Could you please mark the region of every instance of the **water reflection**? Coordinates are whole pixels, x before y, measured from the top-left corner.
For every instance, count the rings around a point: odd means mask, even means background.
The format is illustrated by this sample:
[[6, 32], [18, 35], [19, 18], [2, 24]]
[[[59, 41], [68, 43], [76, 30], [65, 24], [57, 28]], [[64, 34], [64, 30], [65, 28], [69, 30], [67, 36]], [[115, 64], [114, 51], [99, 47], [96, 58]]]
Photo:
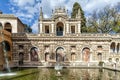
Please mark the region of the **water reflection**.
[[[11, 79], [8, 80], [120, 80], [120, 72], [116, 71], [114, 71], [103, 69], [77, 69], [79, 68], [72, 69], [68, 69], [68, 68], [60, 70], [61, 75], [59, 76], [57, 75], [57, 71], [53, 68], [41, 68], [37, 69], [39, 68], [35, 68], [31, 70], [29, 69], [24, 71], [23, 69], [23, 73], [21, 70], [20, 72], [24, 74], [20, 75], [16, 76], [18, 75], [14, 76], [12, 76]], [[7, 80], [5, 76], [5, 79], [2, 79], [3, 80]], [[1, 80], [1, 78], [0, 79]]]
[[120, 72], [107, 70], [101, 69], [63, 69], [61, 72], [62, 76], [56, 76], [56, 71], [54, 69], [50, 69], [44, 68], [46, 69], [40, 69], [39, 76], [38, 80], [119, 80], [120, 78]]

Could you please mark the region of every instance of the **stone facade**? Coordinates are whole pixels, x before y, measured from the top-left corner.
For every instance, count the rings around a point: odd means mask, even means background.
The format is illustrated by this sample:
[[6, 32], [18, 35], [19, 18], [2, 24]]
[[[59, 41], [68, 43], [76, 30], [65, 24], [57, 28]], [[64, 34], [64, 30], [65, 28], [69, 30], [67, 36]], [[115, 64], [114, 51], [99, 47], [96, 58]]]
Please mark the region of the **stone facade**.
[[24, 24], [16, 17], [13, 15], [8, 14], [4, 14], [0, 13], [0, 60], [1, 58], [0, 63], [0, 70], [2, 70], [6, 68], [7, 67], [6, 64], [9, 64], [11, 67], [13, 63], [13, 61], [12, 54], [13, 56], [12, 51], [12, 38], [11, 38], [13, 33], [22, 33], [26, 30], [24, 30], [25, 28]]
[[[12, 47], [13, 45], [12, 52], [12, 58], [13, 64], [14, 66], [18, 65], [23, 65], [30, 66], [28, 65], [35, 66], [43, 65], [46, 66], [51, 66], [55, 64], [53, 63], [60, 62], [64, 65], [83, 65], [87, 63], [88, 65], [88, 63], [96, 65], [101, 61], [104, 61], [105, 63], [110, 62], [119, 62], [120, 54], [120, 34], [111, 35], [109, 34], [97, 34], [81, 33], [81, 15], [78, 15], [74, 19], [69, 17], [67, 12], [65, 8], [56, 8], [53, 12], [51, 17], [49, 18], [44, 18], [42, 10], [42, 7], [41, 9], [39, 19], [38, 28], [39, 26], [39, 32], [38, 34], [22, 33], [24, 32], [23, 28], [25, 27], [14, 26], [16, 27], [15, 30], [17, 31], [12, 30]], [[78, 14], [80, 13], [80, 9], [78, 12]], [[22, 29], [21, 30], [19, 29], [18, 28], [18, 27]], [[17, 30], [17, 29], [21, 31], [20, 32], [18, 31]], [[1, 22], [3, 21], [2, 19]], [[9, 23], [11, 22], [10, 20]]]
[[[16, 33], [12, 34], [13, 44], [13, 60], [17, 65], [20, 61], [27, 65], [29, 64], [32, 65], [47, 65], [49, 66], [56, 62], [61, 62], [65, 65], [69, 65], [73, 64], [77, 65], [82, 64], [89, 63], [93, 64], [98, 65], [99, 61], [102, 61], [107, 62], [112, 60], [113, 61], [119, 61], [120, 55], [120, 38], [119, 40], [120, 34], [111, 35], [109, 34], [89, 34], [81, 33], [81, 17], [80, 15], [77, 15], [75, 19], [69, 18], [69, 17], [66, 10], [63, 8], [58, 8], [54, 10], [52, 15], [51, 18], [44, 18], [42, 10], [42, 8], [41, 8], [39, 20], [39, 33], [37, 34], [20, 34]], [[22, 56], [19, 55], [21, 54]], [[79, 14], [79, 10], [78, 13]]]
[[16, 17], [12, 14], [0, 14], [0, 24], [2, 24], [3, 29], [7, 29], [8, 28], [12, 30], [9, 32], [14, 33], [21, 33], [25, 32], [24, 28], [25, 30], [25, 27], [23, 23], [22, 23], [18, 17]]
[[12, 43], [10, 35], [11, 37], [11, 35], [8, 31], [4, 30], [0, 30], [0, 60], [1, 58], [0, 63], [0, 70], [4, 70], [2, 69], [6, 68], [6, 63], [7, 65], [6, 60], [7, 59], [8, 60], [8, 64], [12, 64]]

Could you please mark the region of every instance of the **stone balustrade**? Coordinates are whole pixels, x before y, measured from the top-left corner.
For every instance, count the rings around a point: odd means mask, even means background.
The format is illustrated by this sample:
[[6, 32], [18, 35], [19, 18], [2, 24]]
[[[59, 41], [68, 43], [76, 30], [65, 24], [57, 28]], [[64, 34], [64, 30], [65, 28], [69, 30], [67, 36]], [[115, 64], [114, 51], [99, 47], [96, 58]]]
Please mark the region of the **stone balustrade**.
[[[88, 33], [88, 34], [83, 33], [81, 34], [74, 34], [74, 37], [102, 37], [107, 38], [105, 37], [110, 38], [119, 38], [120, 36], [120, 34], [112, 34], [114, 35], [106, 34], [92, 34]], [[50, 36], [52, 35], [50, 34], [35, 34], [21, 33], [13, 33], [12, 35], [13, 37], [17, 37], [20, 36], [18, 37], [23, 36], [29, 36], [30, 37], [39, 36], [43, 37]], [[51, 36], [53, 37], [65, 37], [70, 36], [68, 37], [73, 37], [73, 34], [67, 34], [63, 36], [56, 36], [55, 34]]]

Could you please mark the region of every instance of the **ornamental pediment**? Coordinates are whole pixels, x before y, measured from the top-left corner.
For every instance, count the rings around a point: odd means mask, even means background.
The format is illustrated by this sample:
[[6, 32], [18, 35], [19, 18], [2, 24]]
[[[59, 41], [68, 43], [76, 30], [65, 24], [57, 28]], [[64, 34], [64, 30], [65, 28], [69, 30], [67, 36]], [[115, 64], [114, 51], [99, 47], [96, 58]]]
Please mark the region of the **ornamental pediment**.
[[56, 19], [67, 19], [68, 17], [64, 15], [57, 15], [52, 18]]

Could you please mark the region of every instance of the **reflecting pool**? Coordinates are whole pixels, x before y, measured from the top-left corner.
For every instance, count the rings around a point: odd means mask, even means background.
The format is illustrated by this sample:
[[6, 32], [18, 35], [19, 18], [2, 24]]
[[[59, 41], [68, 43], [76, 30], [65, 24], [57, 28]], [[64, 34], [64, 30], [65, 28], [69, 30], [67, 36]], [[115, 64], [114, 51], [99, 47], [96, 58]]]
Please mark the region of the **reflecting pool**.
[[109, 70], [105, 69], [77, 69], [79, 68], [71, 69], [67, 69], [69, 68], [63, 69], [59, 71], [61, 75], [56, 75], [58, 74], [56, 70], [52, 68], [33, 68], [31, 69], [25, 69], [17, 71], [17, 75], [11, 76], [5, 76], [0, 78], [0, 80], [120, 80], [120, 72], [116, 71]]

